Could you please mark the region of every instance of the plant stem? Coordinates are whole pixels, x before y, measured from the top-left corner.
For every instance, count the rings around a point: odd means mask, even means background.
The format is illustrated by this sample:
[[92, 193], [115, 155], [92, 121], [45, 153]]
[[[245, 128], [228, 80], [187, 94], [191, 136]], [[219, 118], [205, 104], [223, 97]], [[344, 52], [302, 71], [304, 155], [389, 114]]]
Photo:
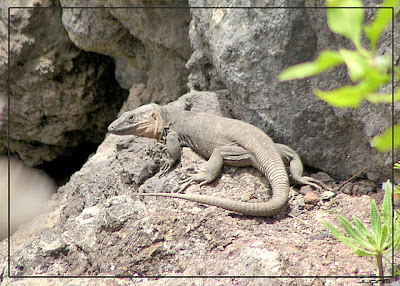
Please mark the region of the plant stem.
[[383, 284], [383, 272], [384, 274], [383, 267], [382, 254], [378, 253], [380, 254], [375, 255], [375, 258], [378, 270], [378, 275], [379, 285], [382, 286]]

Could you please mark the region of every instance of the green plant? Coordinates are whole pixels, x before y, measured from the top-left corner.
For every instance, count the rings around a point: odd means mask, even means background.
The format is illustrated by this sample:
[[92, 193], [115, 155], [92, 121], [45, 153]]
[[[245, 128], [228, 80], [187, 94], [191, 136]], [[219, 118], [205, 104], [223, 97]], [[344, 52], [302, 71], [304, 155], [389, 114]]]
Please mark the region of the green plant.
[[[342, 64], [346, 65], [350, 79], [355, 85], [346, 86], [330, 91], [314, 90], [315, 95], [334, 106], [342, 108], [348, 107], [357, 108], [364, 99], [374, 103], [392, 103], [392, 94], [383, 94], [378, 92], [380, 88], [392, 80], [392, 64], [391, 55], [377, 55], [377, 48], [378, 43], [386, 27], [392, 22], [392, 10], [399, 8], [400, 0], [385, 0], [382, 4], [383, 9], [378, 9], [376, 17], [372, 23], [368, 25], [363, 24], [364, 20], [364, 9], [361, 0], [326, 0], [326, 6], [333, 9], [327, 9], [328, 25], [332, 31], [351, 40], [356, 50], [341, 49], [337, 51], [331, 50], [324, 50], [315, 61], [296, 65], [288, 68], [279, 75], [279, 81], [285, 81], [295, 79], [300, 79], [315, 75]], [[381, 135], [375, 137], [371, 142], [378, 151], [389, 151], [392, 147], [392, 133], [393, 131], [395, 148], [400, 147], [400, 124], [396, 124], [393, 130], [390, 128]], [[363, 30], [371, 45], [366, 49], [362, 46], [361, 41]], [[400, 80], [400, 70], [395, 66], [394, 74], [396, 79]], [[400, 101], [400, 89], [394, 93], [394, 100]], [[342, 7], [353, 7], [351, 8], [340, 8]]]
[[371, 203], [370, 210], [370, 222], [372, 230], [371, 232], [364, 223], [354, 215], [353, 218], [354, 223], [353, 223], [343, 216], [339, 214], [338, 219], [344, 230], [345, 234], [328, 222], [324, 221], [325, 224], [335, 237], [351, 248], [353, 253], [360, 256], [373, 256], [376, 262], [378, 271], [378, 276], [384, 277], [383, 262], [382, 258], [384, 254], [392, 250], [392, 248], [399, 248], [400, 244], [400, 214], [396, 211], [393, 212], [392, 203], [392, 185], [389, 180], [385, 188], [385, 193], [380, 213], [374, 199]]
[[[330, 30], [351, 40], [354, 45], [355, 50], [343, 49], [322, 51], [315, 61], [292, 66], [282, 72], [279, 76], [279, 80], [284, 81], [295, 79], [300, 79], [316, 75], [337, 66], [344, 64], [347, 69], [350, 79], [355, 84], [328, 91], [314, 89], [314, 93], [323, 100], [336, 107], [343, 108], [358, 108], [364, 99], [374, 103], [390, 103], [394, 100], [400, 102], [400, 88], [393, 94], [383, 94], [379, 92], [380, 88], [392, 81], [400, 79], [400, 68], [392, 66], [392, 55], [378, 55], [377, 50], [378, 43], [384, 31], [391, 22], [395, 12], [400, 7], [400, 0], [384, 0], [382, 4], [383, 9], [378, 9], [375, 19], [368, 25], [364, 24], [364, 8], [360, 0], [326, 0], [326, 6], [333, 9], [327, 9], [328, 23]], [[345, 232], [341, 232], [335, 227], [327, 222], [325, 224], [333, 235], [352, 249], [352, 253], [362, 256], [375, 256], [379, 276], [383, 278], [383, 255], [394, 248], [400, 248], [400, 214], [392, 208], [392, 184], [388, 181], [385, 188], [385, 194], [380, 213], [374, 199], [371, 203], [370, 210], [370, 220], [371, 230], [359, 219], [354, 216], [353, 223], [343, 216], [339, 214], [338, 219]], [[392, 149], [392, 142], [395, 148], [400, 147], [400, 124], [396, 124], [393, 129], [389, 128], [384, 133], [373, 138], [372, 143], [378, 151], [388, 151]], [[369, 41], [369, 48], [367, 49], [362, 46], [361, 40], [363, 31]], [[400, 163], [396, 163], [394, 167], [400, 169]], [[400, 186], [397, 186], [395, 192], [400, 192]], [[383, 281], [379, 281], [381, 286]]]

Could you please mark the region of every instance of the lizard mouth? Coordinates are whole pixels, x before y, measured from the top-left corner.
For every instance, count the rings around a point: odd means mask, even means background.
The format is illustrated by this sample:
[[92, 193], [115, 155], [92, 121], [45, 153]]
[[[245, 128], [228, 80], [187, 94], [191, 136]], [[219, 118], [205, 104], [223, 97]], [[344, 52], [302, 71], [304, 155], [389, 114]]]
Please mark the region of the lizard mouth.
[[134, 112], [127, 112], [121, 115], [120, 118], [115, 121], [109, 125], [108, 130], [111, 133], [118, 135], [134, 135], [142, 137], [155, 138], [153, 139], [161, 140], [162, 135], [163, 131], [163, 119], [160, 111], [156, 105], [146, 105], [141, 107], [140, 107]]
[[116, 124], [112, 124], [108, 127], [108, 131], [114, 134], [119, 135], [129, 134], [132, 135], [137, 135], [139, 136], [146, 132], [146, 130], [151, 129], [151, 127], [152, 123], [147, 121], [145, 122], [141, 121], [143, 122], [132, 123], [125, 126], [122, 126], [117, 123]]

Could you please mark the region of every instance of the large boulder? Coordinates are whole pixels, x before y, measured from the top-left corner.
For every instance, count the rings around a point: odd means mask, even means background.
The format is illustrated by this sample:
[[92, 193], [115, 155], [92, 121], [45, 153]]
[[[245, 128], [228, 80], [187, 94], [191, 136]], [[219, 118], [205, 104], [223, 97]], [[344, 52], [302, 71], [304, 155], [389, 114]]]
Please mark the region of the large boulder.
[[[10, 73], [10, 151], [30, 166], [39, 165], [73, 154], [82, 156], [93, 150], [93, 145], [102, 142], [108, 124], [116, 115], [127, 95], [126, 91], [122, 90], [115, 79], [115, 63], [110, 57], [80, 50], [71, 41], [61, 22], [61, 9], [13, 8], [10, 12], [10, 38], [11, 44], [9, 69]], [[7, 96], [7, 58], [3, 56], [8, 52], [2, 49], [0, 60], [0, 69], [1, 101]], [[6, 154], [8, 130], [4, 124], [0, 134], [0, 154]], [[25, 3], [26, 6], [39, 7], [55, 5], [51, 0], [33, 0]], [[1, 27], [7, 26], [7, 7], [3, 2], [0, 16]], [[3, 47], [7, 47], [7, 30], [1, 29]], [[65, 164], [63, 168], [68, 168]]]
[[[126, 78], [121, 84], [127, 84], [130, 91], [130, 107], [134, 108], [149, 101], [165, 103], [175, 99], [187, 91], [187, 80], [188, 72], [185, 65], [191, 54], [188, 32], [190, 17], [187, 1], [160, 1], [160, 6], [172, 7], [168, 9], [145, 9], [158, 4], [154, 2], [140, 1], [134, 0], [130, 1], [114, 0], [110, 1], [90, 0], [60, 0], [63, 8], [62, 21], [72, 41], [79, 47], [86, 51], [91, 51], [111, 56], [121, 64], [117, 66], [116, 73]], [[105, 9], [92, 9], [88, 8], [68, 9], [68, 7], [93, 7], [105, 7]], [[137, 89], [138, 84], [146, 84], [144, 89]], [[172, 9], [178, 7], [186, 7], [186, 9]]]
[[[190, 17], [189, 9], [92, 9], [88, 8], [70, 9], [69, 6], [100, 6], [113, 7], [123, 5], [118, 1], [63, 1], [59, 4], [54, 0], [32, 0], [23, 5], [37, 9], [11, 9], [10, 97], [11, 101], [11, 152], [29, 165], [52, 169], [56, 162], [78, 161], [82, 164], [82, 160], [103, 140], [107, 124], [115, 118], [130, 90], [130, 98], [125, 108], [132, 108], [150, 100], [165, 103], [174, 99], [186, 92], [188, 70], [184, 67], [191, 54], [188, 32]], [[7, 96], [7, 8], [8, 4], [4, 3], [1, 10], [1, 30], [2, 49], [0, 53], [0, 83], [3, 88], [0, 98], [0, 108]], [[5, 154], [7, 146], [7, 128], [3, 128], [0, 134], [0, 153]], [[64, 6], [52, 9], [39, 9], [46, 6], [60, 6]], [[169, 4], [180, 6], [186, 3], [181, 1]], [[133, 0], [131, 5], [141, 4]], [[70, 156], [68, 160], [61, 159]]]
[[[228, 8], [229, 1], [218, 2], [198, 0], [189, 0], [190, 7], [199, 7], [207, 5], [226, 7], [213, 9], [191, 9], [192, 19], [190, 29], [190, 36], [194, 52], [187, 65], [190, 71], [189, 84], [193, 89], [202, 90], [219, 89], [222, 85], [229, 90], [233, 104], [242, 119], [261, 128], [276, 141], [289, 145], [299, 152], [307, 165], [323, 170], [337, 179], [347, 178], [366, 168], [365, 174], [370, 180], [379, 181], [390, 176], [391, 162], [389, 154], [377, 152], [370, 144], [371, 139], [382, 132], [391, 125], [391, 105], [376, 105], [365, 102], [358, 110], [334, 108], [315, 96], [312, 89], [330, 90], [350, 83], [345, 68], [340, 67], [324, 74], [306, 79], [282, 83], [276, 77], [286, 68], [295, 64], [314, 60], [322, 50], [344, 47], [354, 49], [346, 39], [331, 32], [327, 25], [325, 9], [277, 9], [240, 9]], [[257, 2], [258, 7], [294, 5], [292, 1], [280, 1], [279, 5], [268, 1]], [[383, 37], [384, 41], [380, 54], [391, 52], [391, 40], [389, 32], [389, 37]], [[252, 1], [245, 0], [234, 6], [252, 7]], [[368, 19], [373, 18], [376, 12], [366, 8]], [[325, 3], [306, 2], [311, 6], [323, 6]], [[400, 34], [400, 25], [396, 25], [395, 36]], [[303, 1], [296, 1], [299, 7], [305, 6]], [[377, 6], [381, 1], [375, 1], [369, 5]]]

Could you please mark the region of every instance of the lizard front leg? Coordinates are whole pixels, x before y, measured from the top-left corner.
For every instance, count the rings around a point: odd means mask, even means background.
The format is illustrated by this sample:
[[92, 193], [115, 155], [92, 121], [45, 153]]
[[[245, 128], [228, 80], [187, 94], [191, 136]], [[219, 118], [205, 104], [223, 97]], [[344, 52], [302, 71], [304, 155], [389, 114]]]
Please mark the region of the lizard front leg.
[[179, 189], [179, 192], [181, 192], [187, 188], [191, 183], [196, 182], [200, 183], [199, 186], [209, 183], [213, 181], [217, 178], [220, 173], [223, 166], [223, 159], [221, 151], [221, 147], [216, 147], [213, 151], [209, 159], [205, 165], [204, 171], [198, 173], [190, 176], [189, 178], [183, 181], [183, 183]]
[[164, 174], [170, 170], [172, 166], [174, 166], [181, 157], [181, 153], [179, 137], [177, 133], [175, 131], [171, 131], [166, 137], [166, 145], [167, 149], [168, 157], [164, 163], [160, 170], [160, 175]]

